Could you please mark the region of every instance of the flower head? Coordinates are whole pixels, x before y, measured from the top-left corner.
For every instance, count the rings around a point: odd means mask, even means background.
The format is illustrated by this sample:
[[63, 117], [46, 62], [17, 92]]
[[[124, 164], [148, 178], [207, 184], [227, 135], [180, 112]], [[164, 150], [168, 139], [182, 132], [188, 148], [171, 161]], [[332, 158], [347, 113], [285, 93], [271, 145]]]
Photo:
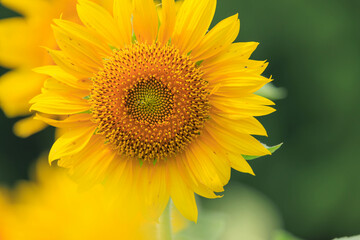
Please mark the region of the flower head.
[[58, 165], [69, 168], [72, 175], [82, 183], [105, 182], [115, 187], [124, 198], [129, 198], [157, 216], [162, 212], [170, 197], [182, 214], [193, 221], [197, 220], [197, 210], [194, 193], [209, 198], [217, 198], [216, 192], [222, 192], [225, 184], [229, 181], [231, 168], [253, 174], [252, 169], [241, 155], [259, 156], [271, 153], [251, 135], [266, 135], [266, 131], [254, 117], [274, 112], [271, 101], [253, 93], [271, 80], [261, 76], [268, 63], [248, 59], [258, 43], [233, 43], [239, 31], [239, 21], [237, 15], [225, 19], [208, 32], [216, 7], [216, 0], [184, 1], [178, 11], [174, 0], [163, 0], [160, 8], [151, 0], [114, 0], [113, 14], [90, 1], [80, 0], [77, 9], [82, 25], [60, 19], [55, 20], [54, 33], [60, 50], [48, 50], [56, 65], [37, 68], [36, 72], [47, 74], [50, 78], [46, 82], [42, 93], [33, 99], [31, 110], [38, 111], [37, 118], [49, 124], [64, 129], [65, 133], [54, 143], [49, 155], [50, 162], [58, 160]]
[[[91, 189], [79, 191], [77, 184], [70, 180], [66, 173], [61, 169], [47, 166], [45, 159], [41, 159], [37, 164], [35, 178], [30, 181], [21, 181], [13, 191], [0, 191], [0, 235], [1, 239], [10, 240], [19, 240], [23, 239], [30, 240], [41, 240], [45, 239], [60, 240], [83, 239], [119, 239], [148, 240], [155, 239], [158, 233], [159, 223], [149, 221], [137, 212], [137, 207], [131, 201], [124, 204], [113, 203], [111, 193], [107, 191], [102, 185], [97, 185]], [[184, 229], [187, 223], [185, 219], [178, 215], [177, 212], [173, 212], [172, 216], [175, 220], [172, 224], [174, 234]]]
[[[50, 26], [53, 19], [57, 18], [61, 15], [65, 18], [78, 22], [76, 11], [76, 0], [54, 0], [50, 1], [36, 0], [29, 1], [17, 0], [1, 0], [1, 4], [17, 12], [23, 16], [15, 17], [0, 20], [0, 65], [7, 68], [13, 69], [0, 77], [0, 107], [8, 117], [16, 117], [29, 115], [29, 100], [41, 92], [41, 88], [46, 78], [44, 75], [38, 74], [32, 71], [32, 68], [54, 63], [42, 46], [53, 48], [56, 48], [56, 43]], [[39, 131], [48, 126], [41, 121], [35, 120], [32, 116], [19, 120], [14, 126], [14, 132], [17, 136], [26, 137]], [[112, 5], [112, 0], [94, 0], [94, 1], [110, 9]]]

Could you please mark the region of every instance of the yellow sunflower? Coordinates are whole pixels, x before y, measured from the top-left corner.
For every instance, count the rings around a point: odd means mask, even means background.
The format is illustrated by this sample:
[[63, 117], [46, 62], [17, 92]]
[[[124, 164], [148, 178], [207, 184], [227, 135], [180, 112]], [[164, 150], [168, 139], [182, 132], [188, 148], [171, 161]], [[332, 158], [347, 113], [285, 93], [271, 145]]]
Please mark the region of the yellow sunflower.
[[[82, 184], [102, 182], [115, 186], [121, 197], [130, 198], [152, 214], [159, 215], [165, 207], [170, 197], [175, 205], [185, 217], [193, 221], [197, 220], [197, 209], [194, 192], [206, 198], [217, 198], [216, 192], [224, 192], [223, 186], [229, 181], [231, 168], [253, 175], [252, 169], [242, 155], [259, 156], [271, 153], [251, 135], [266, 135], [265, 129], [254, 117], [268, 114], [274, 111], [271, 100], [252, 94], [271, 80], [260, 75], [268, 64], [264, 61], [248, 60], [258, 43], [233, 43], [239, 33], [239, 22], [237, 14], [225, 19], [208, 31], [216, 6], [216, 0], [185, 0], [177, 13], [174, 0], [162, 0], [161, 10], [152, 0], [115, 0], [112, 13], [90, 1], [78, 0], [77, 11], [83, 25], [60, 19], [54, 20], [53, 30], [60, 50], [47, 49], [56, 65], [40, 67], [34, 71], [51, 76], [45, 83], [42, 93], [31, 100], [31, 110], [38, 112], [36, 118], [56, 127], [63, 128], [65, 132], [54, 144], [49, 155], [49, 162], [58, 161], [58, 165], [70, 169], [70, 174]], [[58, 115], [62, 120], [52, 119], [52, 115]]]
[[[70, 180], [65, 172], [61, 169], [47, 166], [46, 161], [41, 160], [37, 165], [33, 180], [20, 182], [14, 190], [8, 191], [0, 191], [0, 239], [5, 240], [42, 240], [111, 239], [149, 240], [158, 239], [164, 239], [156, 237], [161, 229], [158, 223], [154, 222], [148, 222], [141, 214], [137, 214], [137, 206], [130, 202], [125, 205], [113, 204], [111, 202], [112, 196], [101, 185], [97, 185], [93, 188], [87, 191], [79, 191], [77, 184]], [[173, 234], [182, 230], [185, 228], [186, 222], [177, 212], [173, 212], [172, 216], [174, 220], [172, 226]]]
[[[0, 106], [8, 118], [29, 115], [29, 100], [41, 92], [41, 88], [46, 78], [42, 75], [33, 72], [32, 68], [48, 64], [53, 64], [52, 60], [41, 46], [56, 48], [56, 43], [50, 27], [53, 18], [58, 18], [61, 14], [65, 18], [77, 21], [76, 8], [76, 0], [0, 0], [1, 4], [23, 15], [23, 17], [15, 17], [0, 20], [0, 65], [13, 70], [0, 77]], [[21, 137], [26, 137], [43, 129], [47, 125], [38, 120], [34, 120], [33, 117], [28, 117], [17, 122], [14, 127], [14, 133]], [[112, 0], [93, 0], [110, 9], [112, 6]]]
[[10, 208], [9, 192], [5, 189], [1, 187], [0, 188], [0, 239], [5, 240], [11, 239], [10, 236], [10, 232], [9, 228], [10, 224], [9, 222], [12, 222], [12, 218], [13, 218]]

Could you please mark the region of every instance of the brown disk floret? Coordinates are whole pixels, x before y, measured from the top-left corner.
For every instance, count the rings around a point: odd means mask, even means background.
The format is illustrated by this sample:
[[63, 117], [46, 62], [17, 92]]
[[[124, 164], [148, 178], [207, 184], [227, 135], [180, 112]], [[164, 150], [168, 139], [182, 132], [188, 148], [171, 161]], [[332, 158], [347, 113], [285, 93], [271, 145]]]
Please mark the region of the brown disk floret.
[[170, 45], [161, 46], [157, 44], [133, 44], [122, 49], [114, 51], [113, 55], [104, 62], [104, 68], [97, 73], [93, 80], [93, 87], [91, 91], [90, 101], [92, 106], [93, 121], [98, 124], [97, 133], [103, 135], [108, 143], [121, 154], [147, 161], [162, 160], [181, 151], [199, 134], [209, 114], [207, 83], [202, 79], [203, 73], [191, 60], [189, 56], [181, 55], [177, 49]]

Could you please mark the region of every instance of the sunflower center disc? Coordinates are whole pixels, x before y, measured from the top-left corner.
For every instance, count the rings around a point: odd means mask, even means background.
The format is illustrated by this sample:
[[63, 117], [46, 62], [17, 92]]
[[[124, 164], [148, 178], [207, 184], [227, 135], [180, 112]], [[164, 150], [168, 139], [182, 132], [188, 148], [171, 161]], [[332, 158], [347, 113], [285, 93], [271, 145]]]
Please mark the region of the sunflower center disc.
[[125, 105], [128, 109], [128, 114], [132, 116], [135, 119], [140, 122], [145, 122], [153, 124], [159, 124], [163, 122], [168, 118], [172, 111], [173, 107], [173, 100], [174, 96], [169, 89], [156, 79], [150, 79], [146, 81], [140, 81], [134, 85], [132, 89], [130, 89], [125, 97]]
[[170, 45], [162, 46], [158, 44], [133, 44], [122, 49], [114, 51], [113, 55], [104, 62], [104, 67], [94, 76], [90, 100], [92, 108], [93, 120], [98, 125], [97, 134], [102, 134], [105, 138], [105, 142], [109, 144], [121, 154], [147, 161], [161, 161], [180, 152], [199, 135], [209, 114], [207, 83], [202, 79], [203, 73], [187, 55], [181, 55], [177, 49]]

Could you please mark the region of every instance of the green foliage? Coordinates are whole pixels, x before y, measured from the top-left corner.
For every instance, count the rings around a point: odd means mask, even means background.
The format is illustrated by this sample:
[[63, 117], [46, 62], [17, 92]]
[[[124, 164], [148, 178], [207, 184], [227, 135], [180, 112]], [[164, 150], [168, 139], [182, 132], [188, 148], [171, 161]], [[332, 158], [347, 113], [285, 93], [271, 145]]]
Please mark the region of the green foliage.
[[[280, 143], [280, 144], [273, 146], [271, 146], [271, 147], [264, 144], [263, 145], [272, 153], [273, 153], [279, 149], [283, 144], [284, 143]], [[246, 159], [244, 160], [253, 160], [262, 156], [252, 156], [244, 155], [242, 156]]]
[[274, 100], [284, 99], [287, 95], [287, 91], [285, 88], [281, 87], [275, 87], [272, 83], [268, 83], [255, 93], [258, 95], [265, 97], [269, 99]]
[[213, 212], [207, 211], [209, 212], [203, 212], [199, 215], [198, 224], [192, 223], [188, 223], [191, 225], [184, 230], [178, 233], [174, 238], [174, 240], [218, 240], [222, 239], [222, 236], [224, 232], [226, 224], [225, 219], [225, 215], [220, 212]]
[[336, 240], [360, 240], [360, 235], [356, 235], [358, 236], [346, 237], [333, 239]]
[[302, 239], [298, 238], [287, 232], [282, 230], [277, 231], [274, 235], [273, 240], [300, 240]]

